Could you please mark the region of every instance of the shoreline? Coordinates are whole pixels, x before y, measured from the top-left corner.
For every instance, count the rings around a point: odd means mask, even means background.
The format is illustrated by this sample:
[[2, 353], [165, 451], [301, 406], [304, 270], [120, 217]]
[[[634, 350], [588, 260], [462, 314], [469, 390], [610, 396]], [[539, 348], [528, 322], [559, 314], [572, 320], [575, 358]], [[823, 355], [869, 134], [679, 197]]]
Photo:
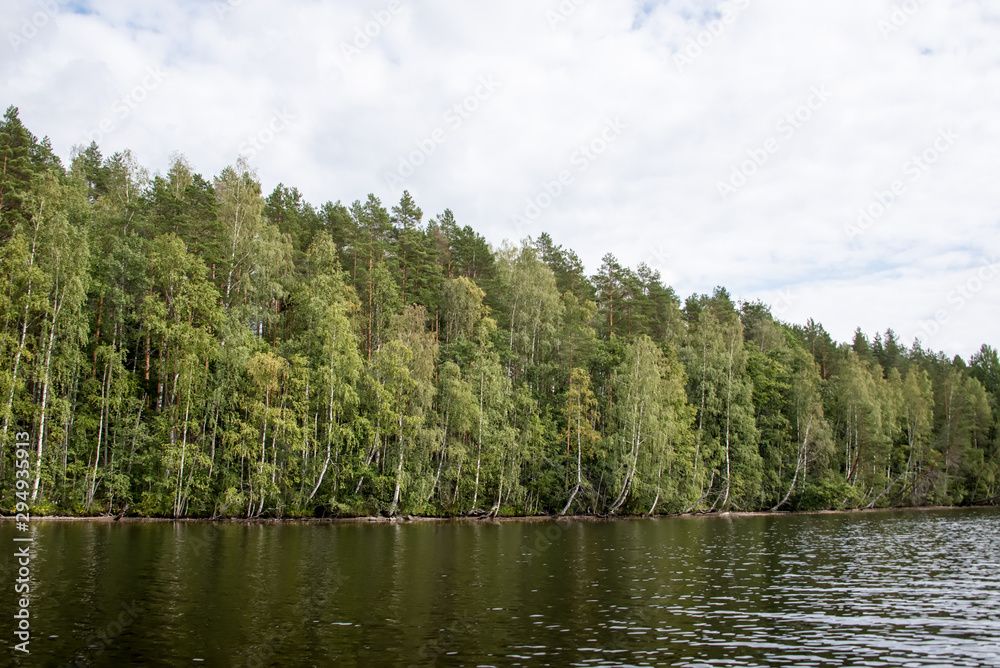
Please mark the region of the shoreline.
[[[895, 512], [957, 510], [996, 508], [999, 506], [986, 504], [963, 506], [906, 506], [886, 508], [873, 508], [797, 511], [751, 511], [701, 512], [649, 515], [549, 515], [488, 517], [484, 516], [404, 516], [386, 517], [380, 516], [336, 517], [242, 518], [238, 517], [198, 518], [185, 517], [180, 518], [101, 515], [90, 516], [48, 515], [30, 516], [32, 522], [152, 523], [166, 523], [269, 525], [384, 524], [457, 523], [488, 523], [492, 524], [512, 522], [537, 523], [572, 521], [595, 522], [607, 522], [696, 518], [725, 518], [788, 517], [820, 515], [838, 515]], [[15, 515], [0, 515], [0, 522], [15, 521]]]

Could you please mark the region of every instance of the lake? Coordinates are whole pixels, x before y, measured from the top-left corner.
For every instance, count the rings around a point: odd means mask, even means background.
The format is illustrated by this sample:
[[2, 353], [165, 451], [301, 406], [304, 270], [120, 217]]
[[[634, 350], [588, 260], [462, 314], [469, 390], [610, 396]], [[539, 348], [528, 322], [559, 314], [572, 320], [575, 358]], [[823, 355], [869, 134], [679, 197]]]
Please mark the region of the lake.
[[[708, 516], [614, 521], [350, 523], [261, 525], [145, 522], [32, 522], [30, 655], [18, 665], [277, 666], [385, 666], [408, 665], [501, 666], [861, 666], [1000, 665], [1000, 509], [964, 509], [776, 516]], [[8, 555], [0, 562], [6, 584], [1, 595], [6, 656], [13, 656], [16, 562]], [[15, 525], [3, 521], [0, 536], [6, 556], [13, 552]]]

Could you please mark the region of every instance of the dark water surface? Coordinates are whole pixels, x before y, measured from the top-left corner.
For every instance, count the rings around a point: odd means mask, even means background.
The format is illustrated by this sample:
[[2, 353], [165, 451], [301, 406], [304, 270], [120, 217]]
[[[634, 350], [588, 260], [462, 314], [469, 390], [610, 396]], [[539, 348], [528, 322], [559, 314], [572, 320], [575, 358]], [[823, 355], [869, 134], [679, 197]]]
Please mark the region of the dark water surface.
[[[1000, 666], [1000, 509], [971, 509], [798, 516], [700, 517], [604, 522], [259, 525], [145, 523], [33, 522], [31, 656], [9, 662], [16, 665], [174, 666], [373, 666], [406, 665], [523, 666], [758, 666]], [[14, 559], [2, 557], [3, 664], [13, 653]], [[13, 553], [14, 524], [0, 523], [0, 543], [6, 556]]]

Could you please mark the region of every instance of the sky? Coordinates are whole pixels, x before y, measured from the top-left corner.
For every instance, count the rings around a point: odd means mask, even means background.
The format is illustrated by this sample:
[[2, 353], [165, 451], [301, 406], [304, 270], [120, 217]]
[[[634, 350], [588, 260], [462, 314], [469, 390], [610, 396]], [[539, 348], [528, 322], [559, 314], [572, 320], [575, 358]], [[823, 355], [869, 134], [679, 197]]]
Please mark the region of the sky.
[[923, 347], [967, 358], [984, 343], [1000, 344], [1000, 4], [973, 0], [727, 0], [720, 3], [683, 0], [345, 0], [331, 3], [313, 0], [5, 0], [0, 20], [0, 104], [18, 106], [22, 120], [37, 136], [48, 135], [57, 154], [68, 164], [74, 147], [97, 141], [105, 156], [128, 148], [153, 172], [165, 173], [178, 152], [208, 179], [243, 156], [256, 168], [266, 194], [279, 183], [296, 187], [314, 204], [377, 196], [389, 207], [408, 189], [428, 219], [448, 209], [495, 245], [549, 232], [555, 242], [576, 251], [592, 275], [609, 251], [628, 267], [646, 263], [683, 297], [725, 286], [736, 300], [767, 302], [780, 320], [800, 324], [813, 317], [839, 341], [849, 341], [858, 326], [870, 337], [891, 327], [906, 346], [919, 339]]

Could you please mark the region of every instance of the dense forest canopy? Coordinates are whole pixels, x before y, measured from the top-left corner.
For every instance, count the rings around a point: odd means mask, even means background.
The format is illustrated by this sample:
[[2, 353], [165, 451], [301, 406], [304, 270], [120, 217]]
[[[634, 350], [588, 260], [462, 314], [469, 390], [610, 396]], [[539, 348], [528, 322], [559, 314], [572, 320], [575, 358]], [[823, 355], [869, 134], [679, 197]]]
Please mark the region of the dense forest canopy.
[[[765, 303], [735, 303], [724, 288], [682, 299], [650, 267], [627, 268], [609, 253], [591, 277], [576, 254], [545, 235], [496, 248], [448, 211], [427, 218], [408, 192], [388, 207], [372, 194], [364, 201], [310, 205], [296, 188], [279, 185], [266, 196], [253, 170], [242, 160], [208, 180], [178, 155], [165, 175], [150, 175], [128, 150], [104, 157], [96, 144], [76, 150], [68, 168], [25, 127], [12, 106], [0, 123], [0, 414], [0, 507], [10, 510], [21, 500], [37, 512], [129, 512], [154, 516], [271, 516], [394, 514], [672, 513], [686, 511], [846, 508], [997, 501], [1000, 359], [988, 344], [967, 361], [901, 343], [892, 330], [839, 344], [816, 322], [797, 325], [777, 321]], [[29, 435], [31, 457], [16, 459], [13, 446], [18, 433]]]

